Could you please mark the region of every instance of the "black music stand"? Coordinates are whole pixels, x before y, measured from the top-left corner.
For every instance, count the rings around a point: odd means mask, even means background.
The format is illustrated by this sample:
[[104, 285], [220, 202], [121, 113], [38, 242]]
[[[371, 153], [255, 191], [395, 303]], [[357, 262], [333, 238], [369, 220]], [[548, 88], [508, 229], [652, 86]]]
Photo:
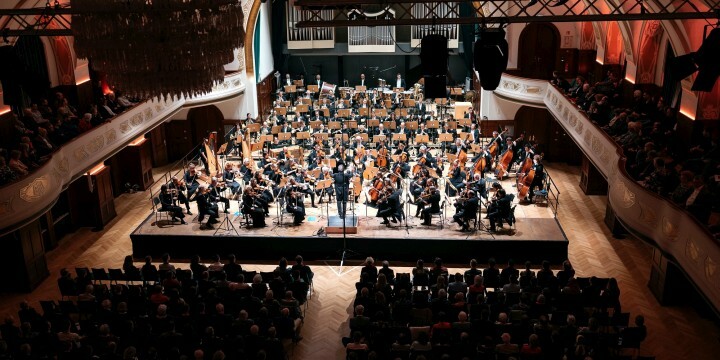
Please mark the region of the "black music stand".
[[409, 193], [406, 193], [406, 207], [404, 215], [403, 213], [404, 221], [405, 225], [404, 226], [406, 231], [409, 236], [410, 234], [409, 230], [415, 227], [408, 224], [408, 215], [410, 212], [410, 210], [411, 198]]
[[237, 230], [232, 221], [229, 220], [229, 215], [230, 214], [222, 212], [224, 213], [224, 217], [222, 221], [217, 228], [213, 234], [213, 236], [219, 236], [218, 234], [222, 229], [225, 233], [223, 234], [219, 234], [224, 236], [233, 235], [230, 233], [234, 232], [236, 236], [240, 236]]

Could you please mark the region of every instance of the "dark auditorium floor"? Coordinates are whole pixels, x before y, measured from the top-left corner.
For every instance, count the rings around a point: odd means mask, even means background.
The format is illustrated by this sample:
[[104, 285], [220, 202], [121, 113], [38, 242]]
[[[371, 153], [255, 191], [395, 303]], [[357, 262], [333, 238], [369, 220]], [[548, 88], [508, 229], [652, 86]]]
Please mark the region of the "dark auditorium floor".
[[[715, 359], [720, 352], [720, 329], [712, 322], [702, 318], [690, 307], [663, 307], [658, 304], [647, 286], [650, 270], [651, 248], [639, 240], [629, 237], [622, 240], [613, 239], [603, 220], [606, 200], [604, 196], [587, 197], [578, 188], [580, 168], [559, 164], [549, 164], [545, 165], [562, 193], [558, 218], [569, 240], [569, 256], [579, 276], [615, 277], [619, 281], [623, 311], [630, 312], [632, 317], [641, 314], [645, 316], [648, 329], [648, 337], [641, 347], [640, 355], [652, 355], [659, 359]], [[0, 316], [16, 315], [18, 303], [26, 298], [39, 310], [38, 300], [61, 298], [55, 282], [61, 268], [88, 267], [120, 267], [124, 256], [131, 252], [130, 234], [148, 215], [149, 204], [147, 193], [118, 196], [115, 202], [118, 216], [99, 233], [84, 228], [64, 239], [57, 248], [48, 253], [47, 258], [51, 275], [31, 294], [1, 294], [0, 299]], [[342, 269], [335, 264], [311, 264], [315, 273], [313, 295], [310, 301], [302, 334], [304, 338], [293, 351], [291, 359], [344, 359], [344, 350], [339, 339], [348, 333], [348, 320], [355, 292], [354, 285], [359, 276], [359, 260], [347, 262]], [[271, 271], [275, 265], [244, 264], [248, 270]], [[491, 254], [475, 254], [484, 263]], [[396, 272], [409, 272], [409, 268], [403, 268], [395, 264]], [[451, 273], [462, 269], [455, 266], [450, 268]]]

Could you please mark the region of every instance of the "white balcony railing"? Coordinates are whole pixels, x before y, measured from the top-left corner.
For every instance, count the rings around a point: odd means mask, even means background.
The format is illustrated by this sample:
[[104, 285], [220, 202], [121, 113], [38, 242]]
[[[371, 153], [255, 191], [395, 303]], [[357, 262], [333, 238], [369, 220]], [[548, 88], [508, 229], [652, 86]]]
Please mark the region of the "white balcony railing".
[[225, 81], [214, 88], [213, 92], [200, 97], [184, 99], [148, 100], [114, 118], [109, 122], [96, 127], [65, 144], [54, 153], [51, 158], [38, 169], [20, 181], [4, 186], [0, 191], [0, 236], [40, 215], [53, 205], [61, 192], [74, 180], [102, 161], [123, 148], [131, 141], [143, 135], [166, 120], [183, 107], [195, 106], [224, 100], [243, 93], [245, 86], [242, 82], [242, 71], [226, 76]]
[[625, 172], [625, 160], [621, 148], [603, 131], [595, 125], [571, 102], [556, 88], [547, 84], [544, 101], [548, 109], [591, 161], [606, 178], [609, 184], [608, 199], [616, 215], [629, 231], [648, 239], [652, 239], [661, 250], [678, 264], [716, 309], [720, 309], [720, 245], [711, 235], [706, 228], [687, 212], [639, 185]]
[[494, 90], [494, 94], [506, 99], [517, 102], [536, 107], [545, 107], [545, 96], [547, 88], [549, 84], [546, 80], [532, 79], [503, 74], [499, 86]]

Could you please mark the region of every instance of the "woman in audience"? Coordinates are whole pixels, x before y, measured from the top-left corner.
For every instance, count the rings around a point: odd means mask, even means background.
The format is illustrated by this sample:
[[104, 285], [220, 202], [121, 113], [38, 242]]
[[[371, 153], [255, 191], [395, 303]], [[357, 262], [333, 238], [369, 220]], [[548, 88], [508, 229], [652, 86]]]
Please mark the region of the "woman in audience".
[[693, 185], [693, 181], [694, 175], [692, 171], [685, 170], [680, 173], [679, 183], [670, 195], [670, 199], [678, 206], [683, 206], [694, 190]]
[[17, 176], [15, 172], [7, 165], [5, 158], [0, 156], [0, 185], [8, 184], [16, 180]]
[[620, 300], [619, 302], [620, 295], [620, 291], [617, 280], [614, 278], [610, 278], [605, 289], [601, 292], [601, 297], [604, 309], [610, 308], [614, 309], [615, 313], [619, 314], [621, 311]]
[[416, 265], [416, 267], [412, 269], [413, 283], [414, 286], [425, 285], [425, 286], [429, 285], [429, 270], [424, 266], [424, 262], [422, 259], [418, 259]]
[[428, 333], [423, 331], [418, 334], [416, 340], [411, 343], [410, 349], [411, 353], [429, 353], [432, 349], [432, 344], [430, 343]]
[[9, 167], [12, 171], [20, 176], [26, 176], [29, 172], [29, 167], [21, 161], [21, 152], [18, 150], [12, 150], [10, 154], [10, 160], [8, 164]]
[[148, 282], [152, 281], [154, 282], [158, 280], [157, 272], [158, 272], [157, 268], [152, 262], [152, 256], [145, 256], [145, 263], [142, 267], [141, 270], [143, 277], [143, 281]]
[[389, 300], [390, 301], [392, 301], [392, 294], [393, 290], [389, 283], [388, 282], [386, 277], [385, 274], [379, 274], [377, 277], [377, 282], [374, 287], [375, 292], [380, 292], [384, 294], [385, 298]]
[[140, 277], [140, 269], [134, 265], [134, 263], [132, 255], [127, 255], [124, 259], [122, 269], [127, 279], [128, 278], [135, 279], [139, 279]]
[[369, 350], [369, 348], [367, 344], [363, 342], [362, 333], [356, 330], [353, 334], [352, 338], [352, 342], [348, 343], [347, 347], [346, 345], [346, 350], [351, 351], [365, 351]]
[[213, 263], [212, 263], [208, 266], [208, 270], [211, 271], [222, 271], [224, 267], [224, 265], [221, 260], [221, 258], [219, 254], [215, 254], [213, 258]]
[[523, 345], [520, 351], [522, 357], [525, 358], [537, 358], [537, 359], [541, 358], [543, 353], [539, 343], [538, 335], [534, 334], [531, 334], [528, 339], [528, 343], [524, 344]]
[[260, 274], [256, 274], [253, 278], [251, 288], [252, 286], [252, 295], [257, 298], [261, 299], [265, 298], [265, 295], [268, 290], [267, 284], [263, 283], [262, 281], [262, 277]]
[[201, 274], [209, 269], [205, 266], [205, 265], [201, 263], [201, 259], [199, 255], [195, 255], [191, 257], [190, 266], [190, 271], [191, 269], [193, 275], [193, 279], [198, 280], [201, 278]]
[[162, 255], [162, 263], [158, 266], [158, 270], [161, 271], [170, 271], [174, 272], [176, 267], [172, 264], [170, 264], [170, 257], [169, 253], [166, 253]]

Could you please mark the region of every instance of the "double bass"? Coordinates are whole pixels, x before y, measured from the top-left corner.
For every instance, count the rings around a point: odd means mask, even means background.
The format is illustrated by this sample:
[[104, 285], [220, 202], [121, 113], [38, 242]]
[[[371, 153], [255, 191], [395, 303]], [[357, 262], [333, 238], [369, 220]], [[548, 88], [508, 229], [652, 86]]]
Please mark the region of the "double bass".
[[507, 174], [513, 158], [513, 152], [511, 148], [508, 149], [501, 157], [498, 161], [496, 167], [495, 171], [497, 176], [499, 180], [502, 180], [503, 176]]
[[519, 178], [517, 186], [518, 192], [518, 198], [523, 199], [527, 196], [530, 189], [530, 185], [531, 185], [534, 179], [535, 173], [535, 169], [530, 169], [520, 180]]
[[[522, 199], [527, 196], [531, 185], [534, 179], [535, 173], [535, 169], [533, 169], [533, 162], [532, 158], [527, 158], [524, 163], [522, 169], [520, 173], [525, 174], [517, 178], [517, 184], [516, 184], [518, 191], [518, 197]], [[541, 160], [544, 154], [540, 154], [539, 156]]]
[[[488, 151], [493, 159], [498, 155], [499, 148], [499, 144], [498, 141], [494, 141], [497, 139], [495, 137], [492, 141], [492, 144], [488, 147]], [[507, 127], [497, 136], [503, 136], [501, 135], [508, 131]]]

